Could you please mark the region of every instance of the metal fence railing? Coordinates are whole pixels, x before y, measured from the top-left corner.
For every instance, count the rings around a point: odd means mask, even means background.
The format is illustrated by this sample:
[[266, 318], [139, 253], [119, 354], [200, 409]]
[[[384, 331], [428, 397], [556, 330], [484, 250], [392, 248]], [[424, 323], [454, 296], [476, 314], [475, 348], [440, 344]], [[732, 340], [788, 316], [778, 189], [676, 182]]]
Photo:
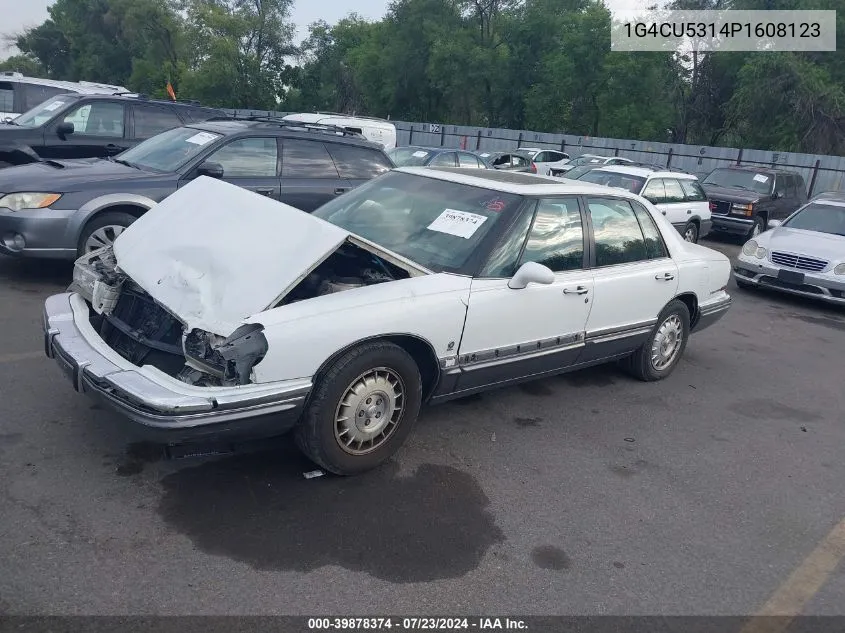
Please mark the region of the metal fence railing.
[[530, 146], [561, 150], [573, 156], [584, 153], [620, 156], [639, 162], [663, 165], [684, 170], [702, 177], [718, 167], [733, 165], [754, 165], [779, 168], [798, 172], [803, 176], [808, 188], [808, 195], [828, 191], [845, 191], [845, 157], [708, 146], [702, 146], [546, 133], [498, 128], [488, 128], [394, 121], [397, 128], [397, 144], [402, 145], [417, 145], [451, 147], [475, 150], [507, 151], [522, 146]]

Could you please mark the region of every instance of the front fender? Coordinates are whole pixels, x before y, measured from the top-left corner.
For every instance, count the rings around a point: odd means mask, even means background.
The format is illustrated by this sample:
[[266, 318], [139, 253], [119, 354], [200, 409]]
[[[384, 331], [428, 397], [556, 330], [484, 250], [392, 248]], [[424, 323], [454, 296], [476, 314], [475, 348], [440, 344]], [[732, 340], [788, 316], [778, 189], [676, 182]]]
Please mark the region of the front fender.
[[465, 322], [471, 282], [471, 278], [441, 273], [359, 288], [322, 296], [273, 309], [253, 316], [246, 322], [263, 324], [269, 348], [265, 358], [254, 367], [256, 382], [276, 381], [281, 376], [312, 377], [335, 353], [359, 342], [387, 336], [411, 336], [427, 343], [440, 360], [456, 355]]
[[123, 206], [136, 206], [148, 210], [157, 204], [158, 202], [146, 196], [136, 194], [120, 193], [99, 196], [87, 202], [79, 208], [86, 216], [110, 207]]

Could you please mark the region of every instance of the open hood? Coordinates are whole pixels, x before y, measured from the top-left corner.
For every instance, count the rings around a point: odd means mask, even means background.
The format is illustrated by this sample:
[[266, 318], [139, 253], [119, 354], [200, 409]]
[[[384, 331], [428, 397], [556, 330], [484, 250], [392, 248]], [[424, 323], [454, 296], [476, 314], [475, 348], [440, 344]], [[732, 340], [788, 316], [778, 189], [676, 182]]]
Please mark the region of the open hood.
[[115, 240], [114, 251], [118, 268], [191, 329], [197, 328], [224, 336], [231, 334], [244, 319], [269, 307], [288, 289], [341, 245], [351, 235], [344, 230], [283, 203], [212, 178], [200, 177], [180, 189], [146, 213]]

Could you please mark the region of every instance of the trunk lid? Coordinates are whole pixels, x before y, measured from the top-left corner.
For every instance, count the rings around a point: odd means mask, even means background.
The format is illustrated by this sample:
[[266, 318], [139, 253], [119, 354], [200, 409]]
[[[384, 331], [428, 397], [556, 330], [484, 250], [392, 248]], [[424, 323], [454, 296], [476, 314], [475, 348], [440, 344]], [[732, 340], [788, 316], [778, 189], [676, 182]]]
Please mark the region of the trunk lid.
[[245, 318], [264, 310], [276, 302], [286, 290], [296, 283], [351, 236], [345, 230], [282, 203], [212, 178], [200, 177], [178, 190], [142, 216], [114, 242], [114, 252], [118, 267], [160, 304], [186, 324], [189, 329], [197, 328], [224, 336], [231, 334]]

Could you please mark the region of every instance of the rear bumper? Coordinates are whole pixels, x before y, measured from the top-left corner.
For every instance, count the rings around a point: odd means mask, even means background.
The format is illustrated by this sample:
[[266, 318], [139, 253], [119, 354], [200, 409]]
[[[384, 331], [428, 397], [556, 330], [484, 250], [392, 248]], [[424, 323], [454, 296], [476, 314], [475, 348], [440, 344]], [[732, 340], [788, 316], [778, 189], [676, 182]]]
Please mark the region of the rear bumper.
[[135, 432], [149, 440], [170, 443], [190, 442], [196, 440], [249, 439], [283, 434], [298, 422], [311, 387], [311, 379], [303, 379], [234, 387], [195, 387], [175, 379], [152, 367], [137, 367], [121, 357], [102, 341], [88, 320], [88, 306], [78, 294], [66, 293], [49, 297], [45, 303], [44, 322], [44, 343], [47, 356], [54, 359], [78, 392], [87, 394], [101, 401], [130, 421]]
[[692, 332], [698, 332], [709, 327], [718, 321], [725, 315], [732, 305], [732, 299], [727, 292], [722, 291], [707, 301], [703, 302], [699, 305], [699, 315], [695, 325], [692, 329]]
[[800, 285], [788, 284], [778, 279], [779, 270], [790, 270], [777, 267], [767, 260], [762, 260], [754, 258], [746, 258], [741, 254], [733, 271], [736, 279], [745, 283], [759, 287], [768, 288], [789, 294], [816, 299], [832, 304], [845, 305], [845, 278], [841, 281], [836, 281], [826, 276], [808, 272], [804, 272], [804, 283]]

